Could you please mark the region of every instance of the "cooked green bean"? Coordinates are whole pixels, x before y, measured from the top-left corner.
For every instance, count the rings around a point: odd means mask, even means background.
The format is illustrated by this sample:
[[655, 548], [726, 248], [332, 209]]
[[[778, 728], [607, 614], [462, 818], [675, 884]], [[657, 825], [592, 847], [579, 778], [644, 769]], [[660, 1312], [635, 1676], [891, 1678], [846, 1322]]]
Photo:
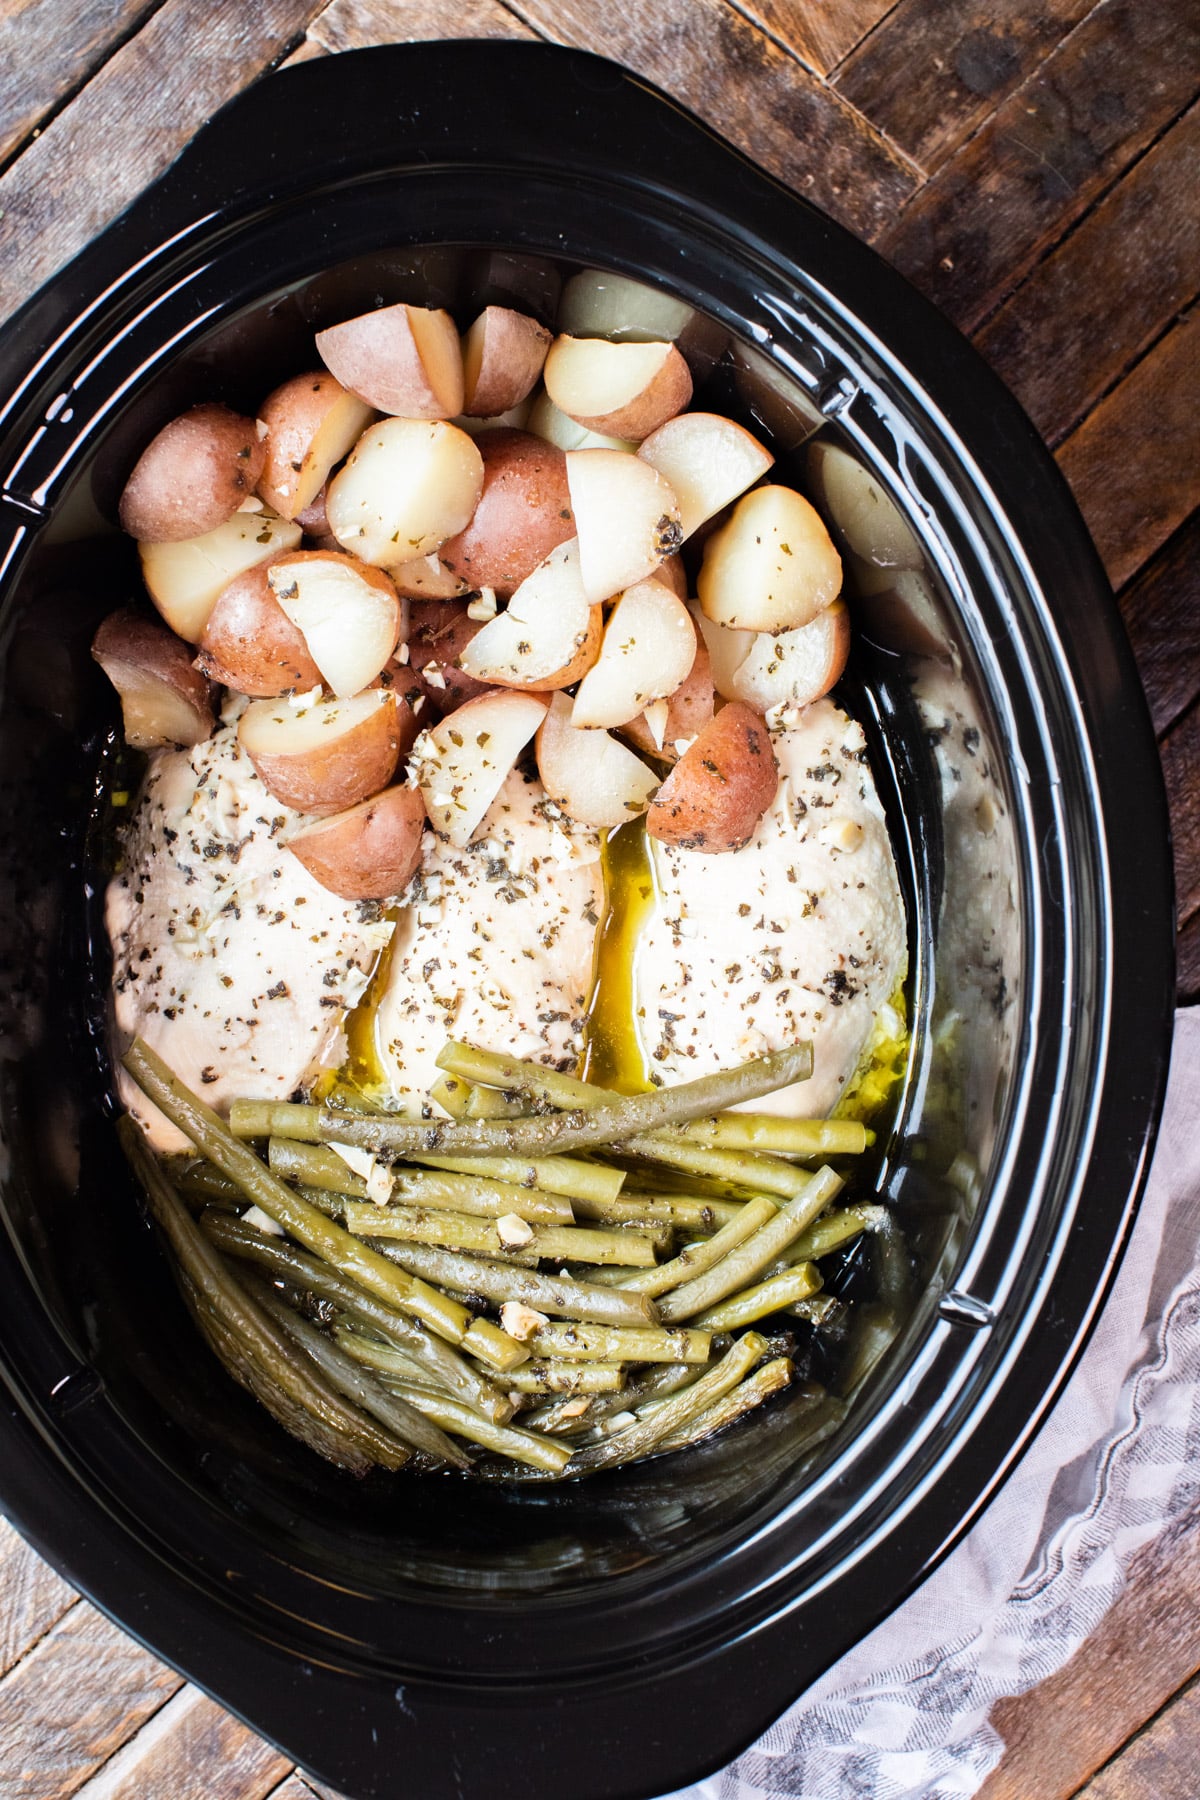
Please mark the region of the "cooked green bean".
[[784, 1155], [808, 1156], [857, 1155], [866, 1150], [867, 1130], [862, 1122], [849, 1119], [816, 1119], [781, 1117], [768, 1114], [733, 1113], [718, 1117], [698, 1119], [676, 1128], [682, 1137], [707, 1148], [744, 1149]]
[[245, 1198], [240, 1188], [204, 1159], [184, 1154], [161, 1159], [164, 1173], [178, 1192], [188, 1193], [213, 1203], [240, 1208], [245, 1204]]
[[494, 1422], [505, 1424], [514, 1412], [511, 1402], [479, 1371], [441, 1338], [380, 1300], [328, 1265], [284, 1240], [272, 1238], [224, 1214], [209, 1212], [201, 1216], [200, 1227], [218, 1249], [252, 1262], [268, 1272], [339, 1306], [358, 1320], [386, 1334], [438, 1383]]
[[696, 1322], [712, 1330], [734, 1330], [768, 1316], [797, 1301], [808, 1298], [820, 1290], [821, 1278], [814, 1264], [805, 1262], [738, 1292], [695, 1316]]
[[629, 1228], [607, 1232], [568, 1227], [533, 1225], [519, 1221], [525, 1232], [503, 1232], [504, 1219], [494, 1222], [462, 1214], [396, 1205], [380, 1208], [368, 1203], [351, 1202], [345, 1207], [346, 1229], [357, 1236], [429, 1243], [446, 1248], [503, 1259], [514, 1251], [558, 1261], [615, 1264], [631, 1267], [648, 1267], [654, 1264], [654, 1243], [648, 1235]]
[[403, 1443], [460, 1469], [470, 1467], [470, 1459], [432, 1422], [406, 1402], [399, 1400], [363, 1370], [328, 1336], [285, 1304], [266, 1283], [252, 1277], [251, 1294], [264, 1311], [308, 1354], [332, 1385], [366, 1413], [370, 1414]]
[[839, 1249], [864, 1232], [878, 1231], [890, 1216], [886, 1208], [874, 1203], [857, 1203], [826, 1214], [816, 1220], [788, 1249], [781, 1260], [780, 1267], [797, 1262], [818, 1259]]
[[421, 1153], [409, 1156], [405, 1160], [426, 1167], [493, 1179], [574, 1199], [609, 1200], [619, 1195], [625, 1179], [624, 1170], [565, 1156], [526, 1159], [507, 1156], [481, 1157], [457, 1157]]
[[524, 1348], [486, 1321], [474, 1320], [466, 1310], [369, 1249], [272, 1174], [254, 1153], [235, 1137], [220, 1118], [185, 1087], [156, 1053], [139, 1037], [122, 1060], [127, 1072], [144, 1093], [217, 1167], [239, 1183], [247, 1197], [288, 1231], [295, 1239], [386, 1302], [416, 1316], [450, 1342], [461, 1344], [504, 1370], [528, 1358]]
[[824, 1327], [847, 1312], [847, 1303], [831, 1295], [819, 1293], [808, 1298], [789, 1303], [783, 1310], [807, 1323], [817, 1327]]
[[649, 1453], [735, 1387], [756, 1366], [767, 1352], [767, 1340], [752, 1330], [736, 1341], [718, 1363], [686, 1388], [668, 1398], [653, 1413], [644, 1417], [636, 1416], [633, 1423], [599, 1443], [578, 1450], [571, 1459], [569, 1474], [581, 1474], [617, 1465]]
[[737, 1217], [723, 1227], [711, 1238], [685, 1246], [675, 1258], [652, 1269], [622, 1278], [621, 1287], [657, 1296], [682, 1286], [716, 1264], [780, 1212], [774, 1201], [765, 1198], [748, 1201], [739, 1210]]
[[727, 1191], [731, 1189], [753, 1196], [777, 1196], [783, 1199], [794, 1198], [803, 1192], [809, 1172], [778, 1158], [754, 1153], [705, 1148], [681, 1138], [669, 1138], [664, 1134], [648, 1134], [629, 1139], [615, 1146], [617, 1150], [693, 1177], [703, 1177], [721, 1183]]
[[659, 1298], [660, 1312], [665, 1323], [683, 1322], [742, 1289], [759, 1276], [829, 1203], [843, 1185], [840, 1177], [827, 1167], [808, 1177], [808, 1189], [803, 1196], [785, 1203], [770, 1220], [702, 1275]]
[[656, 1364], [627, 1377], [624, 1388], [609, 1395], [589, 1395], [587, 1413], [573, 1420], [570, 1416], [553, 1425], [545, 1422], [544, 1416], [551, 1409], [540, 1407], [525, 1415], [525, 1421], [532, 1428], [566, 1434], [591, 1429], [616, 1413], [634, 1409], [651, 1398], [664, 1397], [694, 1383], [701, 1373], [695, 1364]]
[[545, 1314], [604, 1324], [642, 1326], [658, 1323], [658, 1308], [649, 1297], [494, 1261], [482, 1260], [434, 1246], [378, 1241], [378, 1247], [391, 1259], [411, 1273], [462, 1293], [480, 1296], [498, 1304], [513, 1300]]
[[451, 1075], [442, 1075], [432, 1085], [429, 1090], [429, 1099], [439, 1105], [453, 1118], [460, 1118], [464, 1116], [467, 1102], [471, 1089], [469, 1084]]
[[398, 1469], [409, 1459], [409, 1450], [345, 1400], [257, 1306], [192, 1219], [160, 1167], [140, 1130], [127, 1115], [118, 1122], [119, 1141], [143, 1187], [151, 1212], [172, 1248], [192, 1315], [230, 1374], [258, 1398], [286, 1429], [327, 1460], [360, 1474], [376, 1464]]
[[269, 1138], [274, 1136], [317, 1144], [325, 1140], [316, 1134], [320, 1108], [314, 1105], [283, 1102], [263, 1102], [241, 1099], [231, 1102], [229, 1117], [229, 1130], [239, 1139]]
[[702, 1233], [713, 1233], [737, 1217], [746, 1203], [742, 1201], [731, 1201], [662, 1193], [631, 1193], [627, 1188], [618, 1199], [604, 1202], [577, 1199], [574, 1210], [577, 1216], [608, 1224], [654, 1222]]
[[803, 1078], [812, 1071], [811, 1044], [789, 1047], [695, 1080], [630, 1096], [616, 1096], [589, 1110], [579, 1105], [568, 1112], [540, 1114], [518, 1119], [412, 1123], [399, 1121], [388, 1115], [351, 1115], [323, 1106], [319, 1124], [323, 1136], [400, 1157], [425, 1154], [466, 1155], [538, 1155], [604, 1146], [671, 1124], [705, 1116], [740, 1102], [758, 1099]]
[[575, 1362], [546, 1358], [524, 1364], [509, 1377], [512, 1392], [525, 1395], [591, 1395], [612, 1393], [624, 1388], [625, 1370], [622, 1363], [605, 1361]]
[[790, 1358], [778, 1357], [761, 1365], [722, 1398], [713, 1403], [686, 1425], [661, 1442], [660, 1448], [667, 1450], [678, 1449], [712, 1435], [759, 1405], [791, 1382], [794, 1372]]
[[620, 1327], [582, 1323], [548, 1323], [535, 1328], [525, 1341], [535, 1356], [547, 1356], [571, 1360], [596, 1360], [636, 1363], [707, 1363], [711, 1350], [711, 1334], [704, 1329], [670, 1329], [647, 1327]]
[[555, 1475], [561, 1474], [571, 1457], [568, 1447], [550, 1438], [512, 1427], [495, 1427], [448, 1396], [436, 1395], [426, 1390], [407, 1389], [399, 1382], [395, 1390], [411, 1404], [444, 1429], [511, 1459]]
[[[389, 1173], [391, 1199], [495, 1218], [510, 1212], [537, 1223], [574, 1224], [574, 1213], [569, 1198], [474, 1175], [449, 1174], [441, 1171], [398, 1167]], [[332, 1149], [273, 1137], [268, 1146], [270, 1168], [282, 1178], [326, 1189], [363, 1202], [370, 1198], [365, 1181], [351, 1172]]]

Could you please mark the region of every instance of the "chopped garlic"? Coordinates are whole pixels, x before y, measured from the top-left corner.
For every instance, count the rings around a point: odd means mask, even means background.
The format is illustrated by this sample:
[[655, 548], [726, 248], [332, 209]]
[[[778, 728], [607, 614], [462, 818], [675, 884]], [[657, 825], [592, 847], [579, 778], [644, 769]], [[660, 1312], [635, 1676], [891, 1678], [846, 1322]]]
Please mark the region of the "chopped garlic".
[[395, 652], [395, 661], [401, 666], [408, 666], [410, 658], [409, 644], [405, 641], [398, 646]]
[[670, 705], [666, 699], [660, 699], [645, 707], [643, 716], [657, 749], [662, 750]]
[[287, 704], [291, 707], [298, 710], [306, 709], [321, 699], [323, 694], [323, 687], [319, 685], [303, 693], [290, 693], [287, 698]]
[[502, 1244], [509, 1248], [524, 1248], [533, 1241], [534, 1233], [530, 1224], [515, 1213], [501, 1215], [496, 1222], [497, 1233]]
[[678, 758], [682, 758], [691, 747], [695, 740], [695, 736], [691, 737], [684, 737], [674, 740], [673, 745], [675, 753]]
[[285, 1235], [283, 1227], [260, 1207], [253, 1205], [241, 1216], [241, 1222], [258, 1230], [265, 1235], [281, 1237]]
[[526, 1342], [536, 1331], [549, 1322], [547, 1316], [516, 1301], [504, 1303], [500, 1310], [500, 1320], [502, 1329], [520, 1342]]
[[498, 609], [497, 597], [494, 588], [484, 586], [480, 589], [477, 597], [469, 603], [466, 610], [468, 617], [475, 621], [488, 622], [496, 616]]
[[434, 688], [444, 690], [447, 684], [443, 673], [439, 665], [434, 662], [428, 662], [424, 667], [422, 671], [423, 678]]
[[266, 439], [269, 434], [269, 427], [266, 422], [260, 418], [256, 418], [255, 423], [257, 437], [260, 442]]
[[865, 833], [863, 825], [855, 820], [844, 818], [828, 823], [821, 828], [817, 836], [821, 843], [835, 849], [849, 853], [857, 850], [864, 840]]
[[256, 496], [248, 496], [237, 508], [238, 513], [245, 514], [254, 514], [263, 510], [263, 501]]

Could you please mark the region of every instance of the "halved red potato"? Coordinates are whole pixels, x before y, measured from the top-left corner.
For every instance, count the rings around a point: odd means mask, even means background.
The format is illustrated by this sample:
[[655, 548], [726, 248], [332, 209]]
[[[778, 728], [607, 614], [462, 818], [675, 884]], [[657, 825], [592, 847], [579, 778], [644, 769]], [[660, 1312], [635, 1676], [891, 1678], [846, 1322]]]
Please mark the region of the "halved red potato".
[[711, 365], [721, 354], [728, 337], [721, 327], [683, 301], [657, 288], [618, 274], [586, 268], [571, 278], [563, 289], [556, 320], [558, 331], [575, 336], [639, 342], [666, 340], [675, 342], [694, 368]]
[[819, 515], [805, 498], [791, 489], [775, 485], [756, 488], [739, 500], [728, 521], [707, 539], [696, 589], [705, 615], [718, 623], [746, 630], [776, 632], [803, 627], [838, 596], [842, 581], [842, 562]]
[[446, 310], [423, 308], [402, 303], [370, 311], [316, 334], [317, 353], [341, 384], [379, 412], [412, 420], [448, 420], [463, 411], [463, 368], [459, 334], [451, 316]]
[[778, 770], [764, 719], [740, 702], [731, 702], [718, 712], [670, 772], [647, 811], [646, 831], [657, 840], [691, 850], [712, 853], [741, 849], [748, 841], [778, 790]]
[[287, 847], [323, 887], [346, 900], [383, 899], [402, 894], [420, 864], [426, 816], [423, 800], [416, 788], [394, 785], [349, 809], [304, 826], [289, 839]]
[[192, 665], [192, 648], [159, 624], [131, 611], [121, 610], [107, 617], [96, 631], [91, 652], [120, 696], [126, 744], [143, 751], [168, 745], [191, 746], [210, 737], [214, 721], [211, 687]]
[[549, 797], [574, 821], [603, 830], [625, 823], [644, 812], [660, 778], [642, 761], [608, 732], [578, 729], [571, 723], [571, 703], [564, 694], [556, 693], [537, 734], [536, 747], [539, 775]]
[[539, 379], [552, 334], [529, 315], [493, 304], [484, 309], [469, 328], [463, 340], [464, 400], [463, 412], [482, 419], [501, 414], [526, 399]]
[[367, 428], [345, 464], [327, 485], [326, 510], [331, 529], [341, 546], [367, 563], [388, 567], [436, 552], [471, 520], [483, 489], [484, 463], [478, 447], [466, 433], [443, 421], [427, 422], [404, 418], [389, 418]]
[[600, 653], [603, 630], [602, 608], [589, 604], [580, 581], [577, 539], [572, 539], [556, 548], [519, 586], [505, 611], [480, 626], [459, 655], [459, 668], [480, 681], [510, 687], [543, 690], [563, 688], [584, 677]]
[[624, 590], [610, 613], [597, 661], [580, 682], [571, 716], [573, 725], [578, 729], [609, 728], [627, 724], [651, 704], [672, 695], [689, 674], [696, 657], [696, 632], [684, 603], [660, 582], [650, 578]]
[[450, 711], [490, 689], [491, 685], [469, 675], [459, 664], [460, 657], [481, 628], [481, 622], [471, 619], [463, 602], [412, 601], [410, 607], [407, 662], [399, 669], [401, 691], [413, 691], [427, 702], [421, 716], [423, 724]]
[[558, 446], [565, 451], [581, 448], [605, 448], [633, 453], [638, 447], [633, 441], [593, 431], [571, 419], [555, 405], [543, 388], [534, 398], [526, 421], [526, 428], [530, 433]]
[[541, 723], [547, 709], [546, 699], [512, 690], [493, 690], [456, 709], [419, 738], [414, 754], [417, 781], [433, 827], [454, 846], [463, 847], [470, 842], [520, 754]]
[[682, 556], [677, 552], [664, 559], [655, 572], [655, 578], [666, 586], [680, 599], [684, 601], [688, 600], [688, 579]]
[[397, 701], [390, 689], [374, 688], [348, 699], [318, 699], [297, 707], [285, 700], [255, 700], [245, 709], [238, 723], [239, 742], [269, 791], [284, 804], [304, 812], [324, 815], [339, 812], [381, 791], [392, 778], [399, 756], [400, 735]]
[[692, 380], [686, 361], [672, 342], [611, 342], [603, 338], [580, 338], [563, 335], [555, 339], [547, 354], [543, 375], [546, 391], [555, 405], [572, 419], [594, 431], [639, 441], [688, 406], [692, 393]]
[[398, 594], [413, 600], [441, 600], [459, 598], [470, 591], [467, 583], [445, 565], [436, 554], [387, 565], [387, 572]]
[[332, 469], [347, 455], [374, 416], [374, 409], [344, 387], [328, 370], [299, 374], [275, 389], [259, 407], [258, 418], [266, 428], [264, 467], [257, 484], [257, 492], [282, 518], [297, 519], [319, 495]]
[[621, 729], [621, 736], [635, 749], [673, 765], [682, 753], [678, 746], [682, 743], [686, 747], [713, 719], [715, 707], [715, 695], [710, 658], [704, 639], [698, 635], [695, 659], [687, 677], [669, 698], [656, 704], [659, 713], [653, 719], [644, 712]]
[[401, 601], [385, 572], [340, 552], [302, 551], [276, 560], [267, 572], [270, 588], [287, 618], [301, 633], [323, 681], [338, 697], [347, 698], [369, 686], [392, 658], [405, 622]]
[[664, 559], [678, 550], [682, 537], [677, 504], [668, 483], [648, 464], [621, 451], [585, 449], [566, 453], [567, 478], [580, 548], [580, 564], [584, 590], [591, 602], [601, 602], [654, 573]]
[[814, 491], [845, 547], [876, 567], [916, 570], [924, 569], [926, 560], [918, 539], [893, 499], [889, 496], [873, 473], [851, 454], [834, 444], [812, 444], [806, 452], [808, 470]]
[[807, 625], [785, 633], [755, 633], [748, 653], [731, 678], [735, 697], [765, 714], [775, 708], [801, 708], [824, 695], [840, 680], [850, 647], [850, 618], [845, 602], [835, 601]]
[[243, 572], [223, 589], [213, 607], [202, 634], [194, 666], [208, 677], [252, 698], [272, 698], [291, 691], [307, 692], [322, 684], [322, 676], [302, 634], [286, 615], [275, 596], [268, 577], [273, 564], [263, 563]]
[[300, 525], [306, 536], [319, 540], [332, 537], [326, 510], [326, 486], [323, 485], [309, 503], [294, 515], [296, 523]]
[[532, 401], [528, 398], [496, 415], [475, 417], [465, 413], [459, 415], [451, 422], [474, 438], [479, 438], [494, 430], [506, 429], [525, 430], [532, 407]]
[[171, 543], [196, 538], [225, 523], [255, 491], [267, 454], [254, 422], [219, 404], [200, 404], [164, 426], [143, 451], [126, 484], [119, 503], [120, 524], [125, 531], [144, 543]]
[[762, 477], [775, 461], [773, 455], [754, 436], [733, 421], [713, 413], [691, 412], [668, 420], [642, 443], [637, 454], [657, 469], [670, 484], [679, 504], [682, 531], [685, 538]]
[[177, 635], [198, 645], [217, 599], [227, 585], [246, 570], [297, 547], [302, 535], [300, 526], [268, 512], [253, 514], [237, 513], [209, 532], [183, 541], [138, 544], [143, 578], [154, 605]]
[[501, 597], [508, 597], [558, 544], [575, 535], [564, 452], [528, 433], [498, 429], [480, 436], [477, 442], [483, 465], [483, 488], [470, 521], [440, 548], [441, 561], [473, 588], [489, 586]]
[[693, 601], [689, 603], [689, 611], [704, 643], [710, 662], [710, 671], [715, 691], [728, 701], [739, 698], [733, 684], [737, 669], [741, 666], [755, 641], [756, 633], [720, 625], [707, 618], [698, 602]]

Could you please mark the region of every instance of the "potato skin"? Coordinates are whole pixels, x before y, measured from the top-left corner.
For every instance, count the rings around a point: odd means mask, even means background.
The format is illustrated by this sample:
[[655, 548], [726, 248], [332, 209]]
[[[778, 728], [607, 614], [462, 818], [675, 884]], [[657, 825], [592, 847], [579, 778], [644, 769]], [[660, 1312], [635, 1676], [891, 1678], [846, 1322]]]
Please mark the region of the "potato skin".
[[743, 848], [778, 790], [778, 769], [764, 719], [743, 704], [735, 702], [726, 705], [702, 732], [666, 778], [646, 813], [646, 830], [659, 841], [694, 851], [717, 853]]
[[477, 441], [484, 465], [484, 487], [472, 519], [460, 533], [443, 544], [439, 552], [442, 561], [473, 588], [489, 586], [506, 599], [555, 547], [574, 535], [575, 528], [562, 449], [528, 433], [504, 428], [483, 433]]
[[[480, 623], [469, 618], [464, 601], [410, 601], [408, 664], [399, 669], [398, 691], [409, 696], [424, 695], [427, 703], [420, 721], [424, 725], [491, 689], [492, 685], [475, 679], [456, 665], [461, 651], [480, 629]], [[444, 681], [444, 687], [427, 679], [425, 669], [431, 663], [435, 664]]]
[[193, 667], [191, 647], [161, 624], [130, 610], [120, 610], [108, 616], [100, 625], [92, 642], [92, 655], [111, 680], [121, 698], [126, 742], [135, 748], [149, 749], [171, 744], [190, 746], [210, 737], [214, 721], [212, 689], [205, 677]]
[[680, 759], [674, 747], [676, 740], [696, 738], [714, 719], [715, 692], [709, 655], [703, 639], [697, 632], [696, 656], [689, 674], [668, 700], [668, 712], [661, 750], [657, 747], [643, 712], [620, 729], [619, 735], [637, 751], [663, 762], [675, 763]]
[[141, 542], [158, 543], [181, 541], [209, 532], [224, 523], [255, 490], [262, 473], [266, 453], [253, 420], [242, 417], [221, 404], [197, 405], [162, 428], [146, 447], [129, 477], [118, 506], [121, 528]]
[[380, 900], [403, 893], [421, 861], [426, 812], [420, 791], [401, 785], [388, 788], [342, 813], [332, 814], [318, 825], [305, 827], [290, 840], [288, 848], [324, 888], [346, 900]]
[[321, 674], [308, 651], [303, 634], [288, 619], [269, 585], [268, 572], [279, 561], [294, 560], [294, 552], [251, 568], [230, 582], [218, 597], [201, 638], [195, 665], [204, 675], [252, 698], [273, 698], [291, 690], [308, 691], [323, 684]]
[[277, 799], [297, 810], [320, 816], [340, 812], [381, 791], [392, 779], [400, 754], [400, 728], [397, 706], [380, 706], [352, 728], [303, 753], [281, 754], [252, 750], [246, 742], [244, 728], [248, 715], [243, 713], [239, 734], [244, 749], [269, 792]]

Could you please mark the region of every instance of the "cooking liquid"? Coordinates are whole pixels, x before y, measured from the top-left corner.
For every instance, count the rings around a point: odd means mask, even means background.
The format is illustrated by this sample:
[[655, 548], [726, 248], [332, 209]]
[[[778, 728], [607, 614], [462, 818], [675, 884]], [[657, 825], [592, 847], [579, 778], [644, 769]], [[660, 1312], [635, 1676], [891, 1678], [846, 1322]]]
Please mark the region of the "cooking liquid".
[[606, 905], [597, 940], [592, 990], [586, 1020], [582, 1078], [601, 1086], [625, 1093], [645, 1092], [655, 1086], [640, 1040], [634, 1008], [633, 973], [637, 938], [657, 899], [655, 878], [643, 821], [638, 819], [611, 830], [601, 846]]

